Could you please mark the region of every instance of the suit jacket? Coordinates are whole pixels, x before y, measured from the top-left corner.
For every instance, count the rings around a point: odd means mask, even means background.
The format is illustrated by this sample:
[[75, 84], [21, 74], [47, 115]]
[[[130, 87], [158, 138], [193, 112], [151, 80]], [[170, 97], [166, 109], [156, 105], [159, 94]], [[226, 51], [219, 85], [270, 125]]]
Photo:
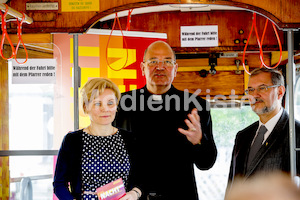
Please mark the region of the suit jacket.
[[[249, 126], [243, 130], [237, 133], [234, 148], [232, 153], [232, 157], [229, 176], [229, 183], [227, 189], [229, 189], [231, 185], [234, 181], [235, 177], [239, 176], [247, 179], [249, 177], [259, 172], [266, 172], [277, 171], [290, 172], [290, 156], [289, 133], [289, 118], [287, 112], [284, 110], [279, 120], [271, 133], [260, 149], [257, 154], [248, 168], [247, 167], [247, 163], [248, 155], [250, 148], [252, 142], [254, 138], [259, 125], [258, 121]], [[300, 124], [297, 120], [295, 124], [296, 128], [296, 146], [299, 147], [300, 141]], [[300, 174], [300, 153], [296, 151], [297, 169], [297, 173]]]

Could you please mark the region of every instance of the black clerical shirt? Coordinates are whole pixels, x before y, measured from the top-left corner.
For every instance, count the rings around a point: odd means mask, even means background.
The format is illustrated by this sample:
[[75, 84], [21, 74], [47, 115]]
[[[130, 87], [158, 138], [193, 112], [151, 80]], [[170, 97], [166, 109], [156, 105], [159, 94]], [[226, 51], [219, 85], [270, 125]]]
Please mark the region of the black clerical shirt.
[[[166, 199], [179, 199], [198, 200], [197, 190], [195, 181], [193, 163], [200, 169], [205, 170], [210, 169], [213, 165], [216, 159], [217, 152], [212, 133], [212, 123], [208, 105], [206, 101], [195, 94], [181, 91], [172, 86], [169, 91], [162, 95], [152, 95], [145, 87], [125, 93], [122, 96], [116, 118], [117, 126], [135, 133], [139, 148], [139, 159], [138, 168], [141, 188], [144, 195], [153, 192], [162, 195]], [[181, 134], [178, 130], [179, 127], [187, 129], [184, 121], [193, 108], [197, 107], [200, 118], [203, 135], [200, 145], [194, 145], [188, 141], [185, 135]]]

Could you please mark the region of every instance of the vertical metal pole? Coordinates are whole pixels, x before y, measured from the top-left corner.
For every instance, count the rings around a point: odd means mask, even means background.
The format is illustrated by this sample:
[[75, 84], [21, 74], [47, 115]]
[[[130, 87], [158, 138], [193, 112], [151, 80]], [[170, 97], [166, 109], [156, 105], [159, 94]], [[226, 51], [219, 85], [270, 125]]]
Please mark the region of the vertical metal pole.
[[290, 163], [291, 177], [293, 180], [296, 175], [296, 141], [295, 128], [294, 107], [294, 75], [295, 71], [294, 58], [294, 34], [293, 30], [288, 30], [287, 34], [288, 44], [288, 84], [289, 112], [289, 130], [290, 150]]
[[22, 178], [22, 179], [20, 183], [20, 199], [23, 200], [32, 200], [33, 198], [32, 192], [33, 193], [32, 187], [32, 183], [30, 178], [29, 177], [26, 177]]
[[74, 34], [73, 37], [73, 64], [74, 62], [73, 71], [73, 80], [74, 98], [74, 130], [78, 130], [79, 128], [79, 115], [78, 96], [78, 88], [80, 87], [79, 82], [80, 84], [80, 70], [78, 64], [78, 34]]

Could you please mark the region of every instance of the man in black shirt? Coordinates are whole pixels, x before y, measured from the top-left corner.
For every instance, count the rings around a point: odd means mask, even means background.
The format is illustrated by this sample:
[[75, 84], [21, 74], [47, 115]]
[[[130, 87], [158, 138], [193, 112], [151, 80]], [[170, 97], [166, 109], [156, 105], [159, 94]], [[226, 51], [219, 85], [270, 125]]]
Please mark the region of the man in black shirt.
[[196, 94], [191, 94], [187, 92], [177, 90], [172, 84], [177, 72], [178, 67], [174, 52], [168, 44], [162, 41], [155, 41], [146, 49], [141, 67], [142, 72], [146, 79], [146, 85], [140, 89], [127, 92], [122, 94], [116, 119], [117, 126], [135, 132], [139, 149], [139, 169], [142, 192], [143, 194], [142, 199], [185, 200], [198, 200], [197, 189], [194, 174], [194, 163], [200, 170], [207, 170], [212, 167], [216, 159], [217, 152], [212, 133], [212, 123], [208, 103]]

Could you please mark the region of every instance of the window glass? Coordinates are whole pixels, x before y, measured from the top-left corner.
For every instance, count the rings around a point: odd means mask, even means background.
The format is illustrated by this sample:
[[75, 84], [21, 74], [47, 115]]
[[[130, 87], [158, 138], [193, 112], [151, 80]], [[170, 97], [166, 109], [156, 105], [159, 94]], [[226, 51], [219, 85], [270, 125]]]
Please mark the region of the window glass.
[[249, 125], [258, 120], [258, 116], [252, 111], [250, 106], [243, 106], [240, 108], [212, 108], [211, 113], [213, 124], [213, 130], [214, 138], [218, 151], [217, 159], [215, 164], [211, 169], [207, 171], [203, 171], [199, 170], [195, 167], [195, 173], [199, 197], [199, 199], [214, 200], [224, 200], [225, 191], [227, 184], [231, 158], [234, 141], [237, 132], [245, 128]]
[[[55, 84], [12, 84], [12, 62], [10, 61], [8, 65], [9, 67], [9, 150], [53, 150], [53, 131], [54, 127], [53, 120], [54, 114], [53, 110], [54, 94]], [[9, 156], [10, 182], [10, 200], [17, 200], [24, 199], [21, 196], [21, 191], [27, 179], [31, 182], [25, 185], [27, 186], [32, 185], [32, 193], [33, 199], [46, 200], [53, 199], [53, 191], [52, 186], [53, 176], [54, 156]], [[25, 187], [27, 192], [29, 187]]]
[[[49, 154], [49, 152], [56, 152], [48, 150], [58, 150], [63, 136], [68, 132], [64, 130], [72, 130], [70, 124], [65, 121], [72, 121], [73, 116], [71, 112], [61, 112], [61, 102], [66, 102], [65, 96], [69, 96], [68, 90], [61, 91], [62, 85], [67, 85], [66, 88], [70, 90], [71, 78], [63, 81], [62, 74], [62, 68], [61, 55], [49, 53], [45, 60], [35, 60], [38, 64], [34, 66], [37, 73], [30, 71], [24, 67], [32, 68], [31, 64], [20, 65], [19, 67], [25, 70], [16, 68], [21, 73], [13, 73], [13, 66], [12, 59], [8, 61], [9, 114], [9, 148], [10, 152], [9, 161], [9, 184], [10, 200], [16, 200], [25, 199], [21, 196], [22, 184], [29, 180], [32, 186], [32, 192], [33, 200], [48, 200], [56, 199], [53, 194], [53, 186], [52, 186], [56, 155]], [[47, 76], [54, 76], [55, 80], [37, 82], [29, 77], [31, 72], [37, 76], [42, 73], [42, 77], [48, 80]], [[29, 82], [20, 79], [16, 81], [19, 77], [24, 76], [20, 74], [27, 74]], [[72, 99], [68, 98], [67, 104], [71, 108]], [[26, 155], [26, 151], [22, 150], [26, 150], [35, 156]], [[57, 63], [53, 71], [52, 61]], [[47, 72], [42, 71], [46, 66]], [[34, 61], [34, 57], [27, 60]], [[16, 156], [20, 152], [23, 154]], [[29, 188], [26, 188], [27, 193]], [[53, 75], [46, 75], [51, 73]], [[66, 117], [62, 116], [64, 113]]]
[[[9, 150], [53, 150], [54, 122], [54, 105], [60, 103], [59, 99], [60, 93], [59, 86], [55, 83], [47, 84], [27, 83], [25, 84], [21, 83], [17, 84], [12, 82], [13, 77], [12, 70], [12, 61], [8, 61], [9, 83], [9, 146]], [[56, 121], [55, 126], [61, 126], [60, 121]], [[56, 117], [60, 115], [57, 111]], [[59, 67], [58, 65], [56, 71], [58, 71]], [[30, 77], [28, 77], [29, 81]]]
[[9, 139], [9, 144], [10, 150], [45, 150], [52, 149], [53, 143], [53, 103], [54, 85], [46, 84], [30, 84], [26, 85], [22, 84], [9, 84], [9, 132], [10, 132]]
[[[10, 200], [18, 200], [27, 199], [27, 194], [31, 184], [32, 188], [32, 192], [33, 200], [53, 200], [53, 189], [52, 185], [53, 179], [53, 166], [54, 156], [10, 156], [9, 160], [10, 162]], [[21, 189], [25, 189], [25, 197], [21, 198]]]

